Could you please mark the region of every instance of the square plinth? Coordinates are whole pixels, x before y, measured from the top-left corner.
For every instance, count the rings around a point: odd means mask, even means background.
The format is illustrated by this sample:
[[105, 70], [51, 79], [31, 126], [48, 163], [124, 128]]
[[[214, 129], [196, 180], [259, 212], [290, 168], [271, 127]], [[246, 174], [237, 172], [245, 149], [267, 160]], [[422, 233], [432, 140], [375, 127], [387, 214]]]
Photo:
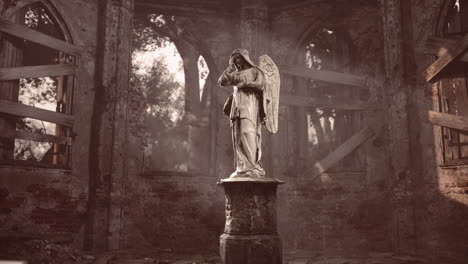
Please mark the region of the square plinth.
[[220, 238], [220, 253], [223, 264], [282, 264], [282, 249], [281, 240], [278, 235], [237, 235], [223, 234]]

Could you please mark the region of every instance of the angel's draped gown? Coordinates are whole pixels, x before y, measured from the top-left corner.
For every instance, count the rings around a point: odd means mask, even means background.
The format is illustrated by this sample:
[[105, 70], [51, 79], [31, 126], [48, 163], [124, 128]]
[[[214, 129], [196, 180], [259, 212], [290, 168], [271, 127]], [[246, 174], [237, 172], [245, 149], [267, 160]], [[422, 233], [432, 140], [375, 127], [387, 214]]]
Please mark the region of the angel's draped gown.
[[[224, 86], [235, 85], [234, 89], [231, 108], [229, 116], [231, 121], [233, 148], [235, 155], [235, 164], [236, 170], [235, 175], [240, 176], [253, 173], [258, 176], [263, 176], [265, 173], [260, 163], [261, 155], [261, 121], [260, 110], [262, 106], [261, 96], [263, 88], [263, 73], [256, 67], [252, 67], [247, 69], [230, 73], [226, 71], [222, 74], [218, 83]], [[244, 82], [247, 85], [240, 90], [235, 86]]]

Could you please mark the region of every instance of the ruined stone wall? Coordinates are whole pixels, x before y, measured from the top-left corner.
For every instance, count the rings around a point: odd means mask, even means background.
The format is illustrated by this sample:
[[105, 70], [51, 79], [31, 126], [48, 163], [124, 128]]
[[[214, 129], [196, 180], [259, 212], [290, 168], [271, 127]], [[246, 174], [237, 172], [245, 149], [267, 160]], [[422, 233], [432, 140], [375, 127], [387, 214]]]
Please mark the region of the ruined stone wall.
[[82, 244], [82, 236], [86, 216], [88, 177], [88, 161], [91, 109], [94, 96], [94, 77], [96, 49], [97, 2], [92, 0], [75, 1], [55, 0], [53, 2], [69, 27], [75, 45], [83, 48], [84, 52], [78, 63], [77, 80], [75, 88], [75, 103], [74, 107], [75, 123], [74, 132], [76, 136], [73, 142], [72, 153], [71, 170], [64, 170], [33, 168], [25, 168], [5, 166], [0, 167], [0, 232], [1, 240], [17, 237], [29, 237], [50, 239], [54, 241], [71, 243], [80, 248]]
[[[231, 171], [232, 163], [232, 149], [228, 119], [223, 115], [221, 110], [225, 100], [229, 96], [230, 90], [217, 87], [217, 78], [227, 66], [230, 54], [239, 43], [236, 20], [232, 17], [223, 15], [218, 17], [214, 16], [177, 17], [178, 21], [191, 25], [185, 29], [196, 37], [197, 41], [195, 45], [207, 62], [210, 72], [209, 82], [214, 90], [210, 92], [211, 109], [209, 133], [204, 135], [203, 141], [210, 145], [210, 153], [203, 153], [210, 158], [202, 159], [208, 163], [202, 167], [210, 167], [209, 171], [193, 173], [175, 172], [144, 172], [142, 149], [138, 139], [133, 135], [129, 135], [128, 166], [128, 176], [124, 193], [122, 239], [124, 248], [137, 248], [141, 246], [166, 250], [188, 252], [217, 251], [218, 245], [218, 239], [224, 227], [224, 196], [221, 189], [216, 184], [219, 178], [227, 177]], [[216, 24], [216, 28], [211, 27]]]
[[420, 173], [413, 178], [413, 188], [407, 190], [413, 194], [412, 205], [414, 209], [414, 216], [415, 228], [414, 232], [415, 248], [415, 254], [428, 257], [440, 263], [465, 263], [468, 258], [468, 175], [468, 166], [442, 167], [441, 154], [443, 150], [440, 145], [441, 135], [437, 132], [440, 128], [425, 122], [427, 110], [438, 111], [437, 102], [437, 81], [433, 84], [426, 83], [421, 73], [434, 61], [436, 57], [422, 53], [421, 49], [429, 36], [435, 36], [439, 16], [444, 1], [436, 0], [423, 0], [421, 1], [411, 1], [410, 21], [404, 25], [404, 30], [412, 32], [411, 38], [407, 40], [413, 43], [413, 50], [407, 51], [414, 61], [415, 69], [408, 69], [407, 74], [414, 77], [410, 92], [410, 107], [408, 111], [410, 124], [414, 124], [414, 132], [417, 136], [413, 144], [419, 145]]
[[[366, 170], [359, 173], [330, 173], [314, 179], [288, 172], [285, 164], [291, 153], [287, 148], [288, 136], [287, 131], [291, 114], [283, 104], [280, 110], [280, 132], [272, 138], [272, 159], [268, 162], [267, 173], [287, 183], [279, 187], [278, 212], [279, 227], [285, 251], [305, 251], [306, 256], [329, 255], [365, 255], [371, 252], [389, 252], [424, 256], [449, 263], [462, 263], [466, 260], [468, 205], [468, 169], [464, 167], [441, 168], [437, 159], [440, 152], [433, 126], [424, 122], [426, 110], [434, 109], [433, 86], [427, 85], [419, 74], [435, 59], [419, 51], [427, 37], [434, 34], [434, 26], [442, 1], [438, 0], [415, 0], [405, 2], [404, 23], [403, 29], [406, 90], [391, 91], [384, 79], [384, 55], [380, 7], [376, 3], [349, 8], [313, 7], [280, 11], [271, 16], [271, 44], [270, 55], [279, 65], [289, 63], [302, 36], [312, 28], [323, 26], [339, 28], [346, 33], [352, 49], [352, 65], [349, 72], [368, 77], [372, 108], [364, 112], [364, 123], [373, 126], [387, 118], [402, 114], [409, 120], [400, 128], [410, 131], [411, 153], [400, 153], [403, 158], [413, 153], [411, 160], [405, 159], [412, 166], [398, 170], [398, 159], [389, 157], [390, 147], [397, 138], [389, 132], [388, 124], [362, 146], [366, 153]], [[139, 139], [129, 133], [125, 167], [126, 173], [120, 195], [112, 197], [122, 203], [122, 225], [118, 227], [120, 248], [143, 247], [187, 251], [216, 250], [224, 222], [224, 194], [216, 184], [218, 179], [228, 177], [232, 170], [232, 149], [228, 119], [220, 112], [225, 99], [230, 92], [214, 85], [210, 132], [211, 148], [210, 171], [205, 174], [175, 173], [143, 174], [142, 150]], [[58, 241], [72, 242], [81, 248], [81, 235], [86, 217], [90, 129], [95, 89], [95, 71], [97, 27], [97, 2], [90, 0], [73, 1], [54, 0], [70, 27], [76, 44], [86, 50], [79, 61], [75, 107], [76, 122], [71, 171], [0, 166], [0, 230], [5, 236], [16, 235], [50, 237]], [[238, 14], [194, 17], [192, 31], [201, 39], [199, 45], [215, 79], [225, 69], [230, 53], [240, 45]], [[292, 84], [282, 75], [284, 81], [282, 89], [286, 93], [292, 93]], [[96, 222], [105, 234], [108, 222]], [[339, 8], [346, 13], [336, 13]]]
[[[269, 175], [287, 182], [279, 187], [278, 212], [279, 229], [283, 240], [283, 246], [286, 251], [296, 251], [305, 250], [308, 256], [327, 255], [364, 255], [370, 252], [392, 252], [392, 224], [391, 197], [385, 144], [386, 136], [381, 132], [362, 146], [366, 151], [366, 171], [355, 173], [326, 174], [318, 178], [302, 177], [289, 173], [284, 165], [288, 154], [286, 144], [288, 140], [288, 107], [282, 105], [280, 111], [280, 132], [273, 136], [272, 157], [267, 168]], [[188, 250], [205, 249], [217, 251], [218, 239], [224, 225], [224, 194], [216, 184], [217, 179], [227, 177], [232, 171], [232, 146], [228, 120], [221, 112], [222, 106], [230, 91], [216, 86], [212, 120], [214, 127], [214, 171], [208, 175], [178, 174], [162, 174], [140, 175], [138, 154], [131, 162], [134, 167], [129, 174], [129, 187], [124, 204], [124, 238], [126, 247], [135, 247], [141, 244], [175, 250]], [[277, 12], [271, 18], [270, 55], [279, 65], [290, 62], [289, 57], [303, 35], [312, 28], [323, 26], [341, 27], [347, 34], [353, 50], [353, 63], [350, 72], [369, 77], [370, 97], [381, 102], [383, 91], [383, 50], [378, 5], [365, 5], [360, 8], [349, 9], [347, 14], [339, 17], [328, 8], [322, 9], [315, 7]], [[207, 46], [208, 56], [214, 64], [208, 66], [216, 78], [225, 69], [230, 54], [239, 44], [239, 23], [234, 16], [213, 18], [208, 17], [196, 18], [194, 30]], [[373, 108], [365, 112], [367, 122], [372, 123], [376, 120], [383, 120], [384, 108]], [[291, 88], [287, 82], [282, 85], [283, 93], [291, 93]], [[214, 23], [218, 25], [216, 29], [206, 26]]]
[[132, 183], [134, 192], [131, 187], [127, 189], [126, 198], [124, 202], [125, 210], [124, 216], [125, 222], [123, 248], [154, 248], [159, 250], [177, 252], [216, 252], [218, 245], [218, 239], [224, 227], [224, 202], [222, 189], [216, 185], [216, 178], [201, 175], [162, 173], [158, 175], [141, 175], [138, 183]]
[[[275, 152], [274, 172], [284, 172], [277, 176], [287, 184], [279, 187], [279, 225], [285, 250], [306, 250], [306, 255], [332, 255], [336, 256], [365, 255], [371, 252], [392, 252], [392, 229], [391, 190], [388, 183], [389, 173], [385, 144], [385, 132], [378, 128], [379, 120], [383, 120], [385, 113], [384, 109], [377, 106], [383, 99], [383, 51], [381, 26], [378, 4], [368, 2], [362, 5], [329, 7], [325, 6], [317, 6], [306, 9], [290, 10], [279, 13], [274, 22], [274, 31], [273, 53], [280, 59], [281, 63], [293, 63], [294, 53], [304, 35], [322, 27], [343, 32], [351, 48], [350, 53], [351, 64], [348, 72], [368, 77], [369, 99], [373, 104], [369, 110], [364, 111], [364, 120], [361, 126], [368, 125], [376, 129], [377, 135], [363, 144], [360, 148], [365, 148], [366, 168], [362, 173], [332, 173], [313, 178], [307, 175], [303, 176], [292, 173], [285, 173], [285, 160], [292, 156], [286, 145], [291, 135], [286, 132], [278, 132], [281, 141]], [[291, 129], [288, 119], [292, 118], [288, 108], [282, 107], [280, 114], [280, 129]], [[285, 75], [282, 90], [288, 95], [294, 92]], [[308, 161], [305, 163], [311, 165], [314, 161]]]

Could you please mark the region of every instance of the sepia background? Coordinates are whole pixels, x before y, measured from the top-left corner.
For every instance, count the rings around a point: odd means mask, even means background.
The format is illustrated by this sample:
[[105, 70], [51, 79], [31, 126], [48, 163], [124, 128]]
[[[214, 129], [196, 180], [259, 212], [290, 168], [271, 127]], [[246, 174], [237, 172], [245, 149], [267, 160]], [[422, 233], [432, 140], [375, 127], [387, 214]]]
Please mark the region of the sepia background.
[[[230, 54], [236, 48], [247, 48], [253, 61], [267, 53], [278, 66], [281, 76], [281, 89], [278, 134], [271, 135], [264, 131], [262, 164], [268, 176], [285, 181], [278, 193], [278, 225], [286, 261], [338, 261], [322, 263], [444, 263], [465, 264], [468, 258], [468, 118], [467, 56], [461, 40], [468, 31], [468, 1], [464, 0], [250, 0], [230, 1], [222, 0], [0, 0], [0, 259], [25, 259], [33, 263], [96, 263], [107, 252], [134, 252], [120, 257], [124, 259], [153, 259], [156, 264], [159, 256], [203, 255], [198, 263], [216, 263], [220, 236], [224, 226], [224, 192], [216, 183], [233, 172], [233, 154], [229, 121], [222, 113], [222, 107], [232, 88], [218, 87], [217, 79], [227, 66]], [[426, 69], [447, 51], [459, 50], [450, 63], [428, 81]]]

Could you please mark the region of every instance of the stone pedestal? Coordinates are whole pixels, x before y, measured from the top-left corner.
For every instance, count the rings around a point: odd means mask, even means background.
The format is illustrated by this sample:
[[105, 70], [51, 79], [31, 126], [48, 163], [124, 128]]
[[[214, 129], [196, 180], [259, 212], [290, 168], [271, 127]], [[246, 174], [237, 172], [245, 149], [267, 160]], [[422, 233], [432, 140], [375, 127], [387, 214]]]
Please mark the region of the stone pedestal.
[[220, 238], [220, 253], [223, 264], [282, 264], [282, 251], [281, 240], [277, 231], [276, 200], [276, 194], [277, 186], [283, 182], [270, 178], [253, 179], [249, 178], [229, 178], [221, 180], [218, 184], [224, 188], [226, 200], [226, 220], [224, 232]]

